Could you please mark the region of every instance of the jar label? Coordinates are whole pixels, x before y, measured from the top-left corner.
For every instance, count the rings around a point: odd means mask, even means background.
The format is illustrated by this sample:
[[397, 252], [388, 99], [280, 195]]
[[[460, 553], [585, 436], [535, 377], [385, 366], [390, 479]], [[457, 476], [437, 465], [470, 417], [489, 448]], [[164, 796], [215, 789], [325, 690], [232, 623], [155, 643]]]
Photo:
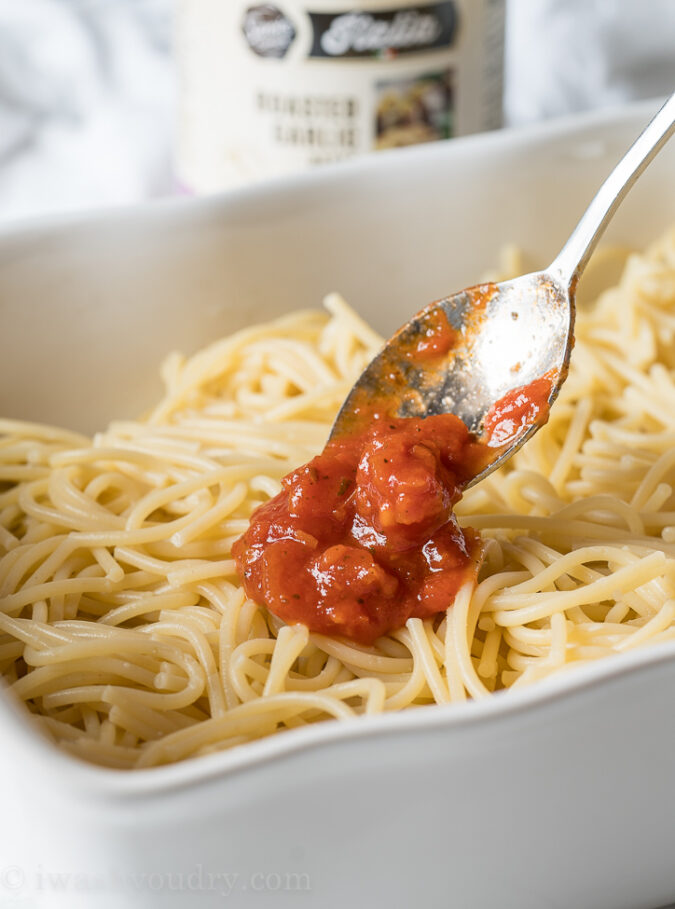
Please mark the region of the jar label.
[[416, 6], [372, 12], [349, 11], [335, 14], [308, 11], [313, 30], [313, 38], [309, 56], [317, 58], [379, 58], [446, 47], [452, 44], [457, 30], [458, 16], [454, 0], [446, 0], [431, 6]]

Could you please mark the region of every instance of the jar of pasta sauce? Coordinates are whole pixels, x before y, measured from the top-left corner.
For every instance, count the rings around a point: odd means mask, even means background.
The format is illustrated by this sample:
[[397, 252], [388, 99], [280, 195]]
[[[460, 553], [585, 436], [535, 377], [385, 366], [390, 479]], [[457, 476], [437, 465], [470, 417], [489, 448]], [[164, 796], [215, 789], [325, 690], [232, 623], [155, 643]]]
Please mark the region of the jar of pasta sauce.
[[501, 124], [505, 0], [273, 0], [181, 0], [178, 13], [178, 42], [181, 77], [181, 104], [178, 163], [181, 182], [194, 191], [210, 191], [290, 173], [380, 149], [433, 141], [495, 128]]

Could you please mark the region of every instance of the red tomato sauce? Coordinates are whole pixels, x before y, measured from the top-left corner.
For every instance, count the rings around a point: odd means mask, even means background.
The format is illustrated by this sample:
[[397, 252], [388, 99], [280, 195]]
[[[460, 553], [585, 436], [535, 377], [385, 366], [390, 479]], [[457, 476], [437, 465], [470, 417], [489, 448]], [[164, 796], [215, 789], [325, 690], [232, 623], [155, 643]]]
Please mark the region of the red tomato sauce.
[[329, 442], [322, 454], [284, 478], [282, 492], [254, 512], [249, 529], [233, 546], [233, 554], [247, 594], [289, 624], [304, 623], [312, 631], [330, 635], [340, 635], [366, 645], [405, 624], [409, 617], [427, 618], [448, 609], [463, 582], [475, 576], [482, 552], [478, 534], [460, 528], [452, 511], [465, 485], [493, 455], [469, 433], [463, 422], [451, 414], [424, 418], [379, 418], [369, 429]]
[[549, 413], [549, 399], [552, 387], [552, 376], [547, 374], [526, 385], [512, 390], [494, 404], [483, 420], [485, 442], [492, 448], [510, 445], [526, 431], [530, 426], [545, 423]]
[[421, 313], [419, 317], [419, 323], [418, 335], [405, 354], [411, 359], [422, 360], [442, 357], [454, 347], [459, 333], [451, 326], [445, 313], [441, 307], [435, 307]]

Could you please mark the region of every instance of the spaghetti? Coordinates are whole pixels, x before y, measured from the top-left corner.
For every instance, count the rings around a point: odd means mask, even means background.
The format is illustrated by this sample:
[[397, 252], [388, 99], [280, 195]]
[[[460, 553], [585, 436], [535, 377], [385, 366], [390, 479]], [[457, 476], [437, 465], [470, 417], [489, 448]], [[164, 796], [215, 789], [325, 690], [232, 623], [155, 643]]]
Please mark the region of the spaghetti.
[[312, 722], [485, 696], [504, 687], [524, 685], [576, 665], [675, 636], [675, 231], [645, 252], [630, 257], [619, 285], [579, 314], [572, 369], [546, 426], [504, 468], [467, 492], [457, 509], [461, 525], [479, 529], [487, 546], [478, 586], [464, 585], [448, 613], [431, 619], [410, 618], [405, 627], [366, 646], [309, 633], [303, 625], [286, 626], [244, 595], [231, 555], [231, 545], [245, 531], [254, 508], [279, 492], [281, 477], [320, 451], [342, 399], [382, 341], [335, 295], [326, 300], [328, 314], [298, 313], [218, 342], [189, 359], [174, 354], [164, 363], [165, 397], [142, 421], [115, 423], [91, 440], [64, 430], [7, 420], [0, 421], [0, 672], [53, 740], [80, 757], [115, 768], [149, 767], [221, 749]]

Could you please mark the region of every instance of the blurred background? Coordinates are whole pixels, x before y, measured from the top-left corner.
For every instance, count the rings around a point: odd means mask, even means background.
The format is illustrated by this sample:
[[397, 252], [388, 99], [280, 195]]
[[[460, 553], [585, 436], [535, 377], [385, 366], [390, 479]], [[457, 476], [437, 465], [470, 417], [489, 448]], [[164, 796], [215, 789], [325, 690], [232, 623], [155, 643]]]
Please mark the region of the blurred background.
[[[183, 193], [176, 175], [173, 152], [176, 144], [178, 81], [176, 73], [173, 0], [0, 0], [0, 224], [43, 214], [125, 204]], [[506, 0], [504, 125], [514, 127], [583, 110], [613, 106], [635, 99], [663, 96], [675, 89], [675, 0]]]

